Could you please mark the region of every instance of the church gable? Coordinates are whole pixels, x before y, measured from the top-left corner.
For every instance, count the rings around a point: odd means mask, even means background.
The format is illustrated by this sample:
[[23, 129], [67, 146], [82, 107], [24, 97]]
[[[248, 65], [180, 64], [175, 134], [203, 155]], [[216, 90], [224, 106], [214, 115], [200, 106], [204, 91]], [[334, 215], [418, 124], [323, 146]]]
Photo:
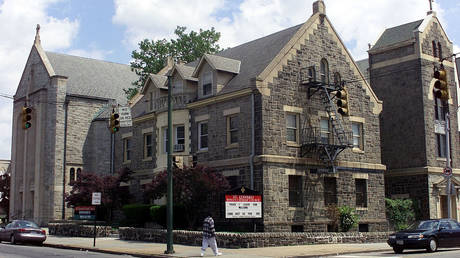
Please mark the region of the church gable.
[[438, 19], [434, 16], [429, 16], [425, 20], [420, 27], [421, 33], [419, 40], [421, 51], [424, 54], [435, 57], [439, 58], [440, 53], [443, 58], [449, 56], [453, 51], [453, 45], [447, 36]]

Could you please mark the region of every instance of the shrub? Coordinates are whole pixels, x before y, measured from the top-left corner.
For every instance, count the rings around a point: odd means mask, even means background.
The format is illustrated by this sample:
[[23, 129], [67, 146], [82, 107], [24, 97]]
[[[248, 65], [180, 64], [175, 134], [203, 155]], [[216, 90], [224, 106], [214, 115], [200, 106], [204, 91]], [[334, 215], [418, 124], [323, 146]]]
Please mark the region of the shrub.
[[124, 225], [125, 224], [126, 224], [130, 226], [143, 226], [145, 222], [151, 221], [150, 220], [150, 207], [153, 205], [147, 204], [129, 204], [124, 206], [123, 205], [122, 210], [126, 218]]
[[415, 214], [413, 208], [413, 204], [412, 200], [408, 199], [393, 199], [385, 198], [386, 204], [386, 211], [387, 217], [394, 228], [397, 231], [403, 230], [408, 228], [410, 224], [415, 218]]
[[339, 207], [339, 223], [340, 231], [345, 232], [347, 232], [352, 228], [356, 226], [359, 220], [359, 216], [356, 214], [354, 209], [348, 206], [344, 205], [344, 206]]

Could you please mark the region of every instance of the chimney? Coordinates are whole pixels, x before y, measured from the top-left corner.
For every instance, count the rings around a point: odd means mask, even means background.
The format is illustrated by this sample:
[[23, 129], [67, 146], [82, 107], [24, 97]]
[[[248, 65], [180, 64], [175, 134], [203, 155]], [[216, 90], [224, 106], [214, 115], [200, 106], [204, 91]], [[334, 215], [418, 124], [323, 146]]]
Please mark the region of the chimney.
[[326, 13], [325, 9], [325, 5], [323, 1], [322, 0], [318, 0], [313, 3], [313, 15], [317, 13], [319, 13], [325, 15]]

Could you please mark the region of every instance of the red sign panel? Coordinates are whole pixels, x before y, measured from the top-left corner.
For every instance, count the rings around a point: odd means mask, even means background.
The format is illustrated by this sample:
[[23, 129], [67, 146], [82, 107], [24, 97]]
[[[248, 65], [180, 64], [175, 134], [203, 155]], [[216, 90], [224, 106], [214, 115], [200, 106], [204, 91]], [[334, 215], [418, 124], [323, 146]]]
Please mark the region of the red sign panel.
[[78, 206], [73, 210], [78, 211], [95, 211], [95, 206]]
[[261, 195], [225, 195], [225, 201], [228, 202], [261, 202], [262, 200]]

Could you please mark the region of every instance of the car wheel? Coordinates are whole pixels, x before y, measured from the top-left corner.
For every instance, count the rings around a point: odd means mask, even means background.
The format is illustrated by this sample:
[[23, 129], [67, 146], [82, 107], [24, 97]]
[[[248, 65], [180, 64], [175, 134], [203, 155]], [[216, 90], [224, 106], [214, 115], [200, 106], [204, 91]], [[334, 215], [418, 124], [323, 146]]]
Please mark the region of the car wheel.
[[438, 246], [436, 239], [435, 239], [432, 237], [431, 237], [428, 242], [428, 244], [427, 251], [430, 252], [435, 252], [437, 250]]
[[11, 235], [10, 240], [11, 244], [15, 245], [16, 244], [16, 240], [14, 235], [15, 234]]
[[404, 251], [403, 247], [393, 247], [393, 249], [396, 254], [400, 254], [403, 253], [403, 249]]

